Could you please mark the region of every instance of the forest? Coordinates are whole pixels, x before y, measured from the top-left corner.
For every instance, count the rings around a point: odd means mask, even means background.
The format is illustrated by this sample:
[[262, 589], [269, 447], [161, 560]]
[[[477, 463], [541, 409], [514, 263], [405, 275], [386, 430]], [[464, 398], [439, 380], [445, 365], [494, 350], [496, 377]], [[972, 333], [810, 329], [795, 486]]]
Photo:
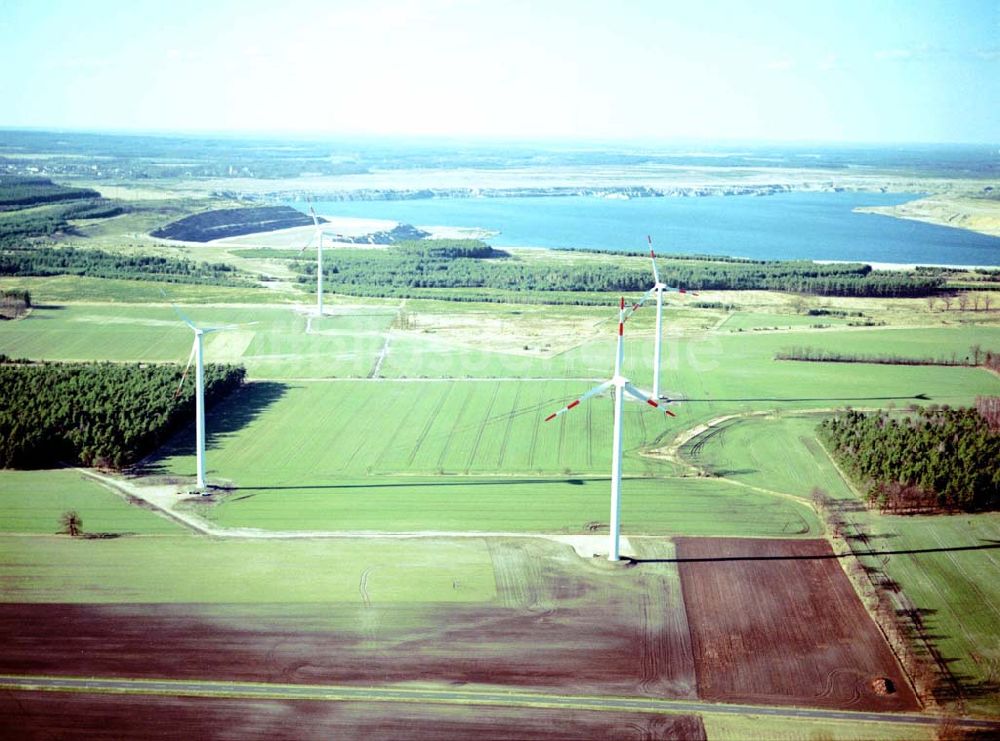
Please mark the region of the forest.
[[980, 397], [973, 408], [931, 407], [900, 415], [885, 411], [866, 413], [851, 410], [823, 422], [819, 427], [820, 438], [840, 464], [864, 490], [869, 504], [887, 513], [923, 513], [937, 511], [973, 511], [996, 510], [1000, 504], [1000, 400], [994, 397]]
[[241, 286], [256, 285], [251, 277], [224, 263], [201, 263], [182, 258], [135, 254], [117, 254], [97, 249], [80, 249], [73, 247], [50, 247], [35, 246], [23, 249], [8, 249], [0, 251], [0, 276], [41, 276], [64, 275], [143, 280], [177, 283]]
[[[0, 387], [5, 391], [0, 397], [0, 468], [30, 469], [77, 465], [120, 469], [139, 460], [157, 448], [171, 434], [194, 417], [194, 385], [191, 377], [178, 390], [182, 369], [177, 365], [89, 363], [15, 363], [0, 364]], [[238, 365], [205, 365], [205, 400], [209, 406], [240, 386], [244, 382], [245, 370]]]
[[[325, 257], [324, 281], [332, 291], [357, 295], [402, 297], [421, 296], [419, 289], [462, 288], [481, 288], [505, 291], [635, 292], [649, 289], [651, 277], [648, 264], [593, 263], [589, 261], [552, 263], [526, 262], [476, 240], [432, 240], [399, 242], [388, 250], [332, 249]], [[660, 259], [661, 279], [668, 284], [693, 290], [773, 290], [833, 296], [903, 297], [931, 295], [944, 287], [943, 277], [873, 270], [867, 264], [816, 264], [808, 261], [696, 260]], [[291, 262], [292, 268], [300, 273], [299, 282], [310, 283], [315, 279], [315, 264], [308, 254]], [[263, 250], [253, 252], [255, 256], [267, 256]], [[292, 257], [287, 251], [280, 255]]]
[[47, 178], [15, 175], [2, 175], [0, 179], [0, 210], [18, 209], [41, 204], [69, 200], [93, 199], [100, 198], [100, 193], [90, 189], [57, 185]]
[[46, 178], [3, 175], [0, 179], [0, 212], [5, 212], [0, 221], [0, 248], [23, 247], [24, 240], [70, 230], [70, 220], [108, 218], [124, 213], [124, 208], [101, 197], [99, 193], [89, 189], [60, 186]]

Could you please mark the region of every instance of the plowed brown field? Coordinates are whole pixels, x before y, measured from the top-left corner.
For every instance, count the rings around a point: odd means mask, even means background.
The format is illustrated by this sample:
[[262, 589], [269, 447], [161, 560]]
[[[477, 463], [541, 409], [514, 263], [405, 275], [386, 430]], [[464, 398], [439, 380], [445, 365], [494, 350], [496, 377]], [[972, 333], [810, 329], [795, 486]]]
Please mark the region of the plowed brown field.
[[545, 558], [551, 546], [527, 541], [490, 543], [498, 594], [496, 601], [472, 604], [379, 602], [377, 594], [363, 596], [355, 603], [253, 605], [155, 604], [0, 604], [0, 673], [122, 677], [164, 677], [308, 683], [373, 684], [418, 681], [507, 685], [566, 693], [591, 692], [683, 698], [695, 698], [693, 659], [675, 565], [662, 563], [626, 568], [568, 558]]
[[[826, 541], [807, 541], [748, 539], [681, 538], [676, 541], [678, 560], [696, 664], [698, 695], [706, 700], [888, 711], [912, 710], [918, 707], [915, 696], [879, 630], [864, 609]], [[896, 692], [882, 696], [873, 691], [872, 680], [890, 678]]]
[[700, 717], [694, 716], [469, 706], [421, 706], [409, 704], [178, 698], [13, 692], [0, 695], [0, 738], [108, 739], [147, 738], [183, 741], [206, 739], [241, 741], [287, 739], [365, 739], [369, 741], [399, 741], [407, 739], [457, 740], [477, 737], [507, 741], [534, 739], [569, 741], [592, 739], [678, 739], [702, 741], [707, 737]]

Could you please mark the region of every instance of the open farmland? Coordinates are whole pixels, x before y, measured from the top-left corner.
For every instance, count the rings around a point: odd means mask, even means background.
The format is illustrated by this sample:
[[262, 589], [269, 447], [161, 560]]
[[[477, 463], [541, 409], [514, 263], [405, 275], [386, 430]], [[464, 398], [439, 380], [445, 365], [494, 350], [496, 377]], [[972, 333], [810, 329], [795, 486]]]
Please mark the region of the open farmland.
[[[218, 543], [183, 538], [178, 551], [168, 543], [108, 542], [90, 552], [76, 570], [77, 580], [61, 593], [77, 600], [56, 605], [51, 570], [80, 558], [81, 544], [52, 542], [4, 553], [6, 589], [0, 609], [0, 672], [102, 676], [202, 678], [362, 685], [419, 681], [470, 683], [660, 697], [695, 698], [693, 664], [676, 566], [655, 562], [630, 569], [580, 561], [570, 548], [532, 539], [478, 539], [441, 544], [434, 540], [261, 543], [257, 542]], [[674, 550], [667, 544], [648, 548], [651, 558], [671, 558]], [[127, 565], [143, 552], [144, 569]]]
[[[658, 738], [702, 741], [707, 737], [699, 716], [628, 713], [613, 714], [582, 710], [506, 708], [473, 705], [447, 706], [377, 703], [261, 700], [173, 697], [111, 696], [51, 693], [38, 698], [29, 693], [5, 692], [0, 698], [0, 733], [10, 737], [26, 737], [42, 729], [66, 737], [89, 739], [152, 737], [166, 740], [187, 741], [193, 737], [238, 741], [284, 738], [293, 727], [295, 739], [325, 741], [331, 738], [363, 738], [370, 741], [397, 741], [402, 738], [462, 741], [483, 734], [497, 741], [520, 741], [543, 738], [558, 741], [599, 741], [612, 737], [625, 741]], [[39, 722], [39, 717], [56, 720]]]
[[61, 528], [60, 517], [65, 511], [74, 510], [87, 514], [83, 524], [84, 532], [96, 537], [112, 537], [124, 534], [177, 534], [182, 532], [177, 524], [160, 514], [141, 507], [137, 501], [130, 502], [77, 471], [67, 470], [29, 471], [0, 470], [0, 530], [5, 533], [53, 534]]
[[690, 460], [742, 484], [808, 497], [812, 486], [818, 486], [841, 503], [851, 546], [876, 584], [886, 580], [902, 602], [921, 616], [922, 636], [917, 642], [918, 651], [938, 655], [937, 669], [942, 701], [960, 701], [967, 708], [996, 713], [1000, 670], [1000, 656], [995, 645], [1000, 632], [1000, 517], [993, 513], [948, 516], [885, 516], [862, 509], [816, 438], [817, 416], [776, 417], [748, 417], [727, 422], [694, 439], [680, 451]]
[[684, 458], [718, 476], [753, 487], [792, 494], [806, 499], [817, 486], [832, 497], [843, 499], [854, 496], [848, 484], [840, 475], [816, 436], [816, 427], [827, 414], [814, 414], [737, 417], [712, 427], [683, 446], [680, 452]]
[[[901, 710], [917, 708], [916, 699], [885, 640], [862, 607], [826, 542], [747, 539], [680, 539], [676, 546], [697, 671], [699, 697], [720, 701], [779, 703], [872, 709]], [[894, 689], [891, 694], [878, 693], [872, 683], [887, 678]]]
[[[895, 516], [858, 518], [869, 545], [868, 553], [860, 559], [875, 577], [887, 577], [905, 597], [906, 602], [920, 617], [918, 647], [934, 656], [941, 679], [938, 690], [941, 702], [955, 702], [969, 710], [996, 714], [1000, 695], [1000, 648], [996, 639], [1000, 632], [1000, 516], [992, 513], [949, 517], [905, 517]], [[863, 540], [856, 550], [863, 554], [866, 550]]]
[[[297, 307], [232, 293], [207, 306], [175, 286], [182, 310], [200, 323], [243, 325], [206, 340], [206, 361], [244, 363], [251, 382], [208, 412], [208, 478], [225, 486], [208, 497], [174, 497], [173, 510], [199, 517], [213, 538], [180, 531], [180, 525], [70, 471], [9, 473], [1, 529], [32, 536], [0, 536], [0, 671], [12, 673], [375, 686], [483, 687], [564, 693], [881, 710], [917, 707], [891, 655], [834, 560], [784, 558], [813, 549], [824, 525], [806, 500], [814, 485], [845, 499], [852, 495], [811, 435], [815, 409], [912, 403], [966, 403], [1000, 388], [996, 377], [980, 369], [782, 363], [773, 354], [794, 345], [918, 356], [966, 353], [970, 344], [1000, 347], [1000, 330], [992, 326], [812, 330], [779, 309], [738, 321], [798, 329], [733, 333], [718, 309], [677, 308], [678, 322], [667, 316], [663, 389], [681, 398], [671, 419], [628, 402], [624, 417], [623, 549], [637, 563], [615, 567], [581, 556], [606, 547], [612, 399], [605, 395], [547, 425], [541, 420], [610, 373], [614, 344], [614, 315], [598, 307], [494, 306], [329, 297], [328, 315], [310, 319], [306, 293]], [[185, 362], [191, 334], [159, 295], [140, 303], [43, 301], [26, 320], [0, 324], [0, 352], [35, 359]], [[537, 718], [576, 737], [607, 736], [609, 728], [702, 737], [701, 721], [606, 712], [607, 723], [576, 711], [417, 710], [327, 703], [307, 713], [322, 728], [434, 728], [535, 733]], [[980, 609], [967, 618], [970, 597], [995, 597], [964, 564], [989, 557], [988, 551], [935, 556], [907, 567], [893, 555], [893, 579], [925, 583], [915, 596], [962, 629], [940, 645], [970, 686], [989, 687], [995, 618]], [[122, 480], [128, 487], [183, 488], [194, 474], [193, 429], [187, 427]], [[777, 728], [778, 737], [878, 738], [884, 729], [831, 721], [708, 720], [709, 737], [741, 738], [740, 729]], [[195, 711], [246, 712], [268, 729], [277, 718], [309, 727], [301, 709], [280, 700], [146, 700], [185, 724]], [[716, 567], [687, 561], [684, 548], [714, 549], [732, 541], [779, 554], [781, 560], [720, 562], [723, 571], [681, 588], [686, 571]], [[627, 323], [625, 372], [641, 387], [650, 386], [652, 314], [640, 311]], [[733, 590], [752, 584], [759, 611], [716, 640], [713, 626], [736, 617], [710, 603], [712, 585]], [[80, 541], [51, 535], [63, 510], [79, 509], [87, 531], [131, 536]], [[829, 614], [869, 642], [851, 650], [842, 628], [807, 629], [811, 606], [828, 599], [838, 606]], [[66, 705], [83, 729], [103, 710], [116, 719], [132, 704], [110, 700]], [[720, 415], [767, 413], [734, 420], [668, 454], [677, 436]], [[738, 654], [740, 639], [752, 655], [737, 671], [704, 650], [710, 640]], [[898, 692], [884, 699], [867, 690], [863, 679], [876, 672], [893, 680]], [[896, 725], [885, 737], [923, 738], [916, 728]], [[982, 695], [965, 707], [990, 714], [994, 702]], [[715, 474], [696, 477], [685, 458]], [[681, 536], [679, 564], [669, 538]], [[948, 588], [928, 574], [948, 574]], [[956, 599], [954, 613], [935, 606]]]

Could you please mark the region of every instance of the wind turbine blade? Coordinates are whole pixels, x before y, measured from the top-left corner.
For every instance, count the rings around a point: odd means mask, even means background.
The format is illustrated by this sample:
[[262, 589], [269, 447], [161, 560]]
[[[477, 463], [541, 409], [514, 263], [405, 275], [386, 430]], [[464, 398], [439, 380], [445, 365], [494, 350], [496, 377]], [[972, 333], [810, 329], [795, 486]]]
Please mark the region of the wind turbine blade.
[[666, 403], [658, 401], [638, 390], [630, 383], [624, 383], [624, 390], [636, 399], [662, 411], [669, 416], [677, 416], [666, 407]]
[[314, 226], [318, 231], [319, 227], [319, 221], [317, 216], [311, 204], [309, 207], [309, 211], [313, 220]]
[[183, 385], [195, 356], [197, 345], [197, 339], [194, 340], [189, 357], [174, 395], [176, 399], [180, 394]]
[[626, 320], [638, 309], [655, 296], [655, 287], [646, 292], [637, 302], [633, 303], [631, 307], [625, 311], [624, 317]]
[[175, 304], [171, 303], [171, 306], [180, 319], [192, 329], [197, 329], [197, 328], [193, 321], [178, 308]]
[[602, 392], [613, 385], [613, 381], [609, 380], [594, 387], [584, 394], [560, 410], [546, 417], [544, 421], [549, 421], [569, 411], [585, 401]]
[[647, 239], [649, 246], [650, 251], [650, 255], [654, 277], [654, 283], [659, 284], [660, 282], [657, 266], [656, 267], [655, 255], [652, 244], [651, 236], [647, 235]]

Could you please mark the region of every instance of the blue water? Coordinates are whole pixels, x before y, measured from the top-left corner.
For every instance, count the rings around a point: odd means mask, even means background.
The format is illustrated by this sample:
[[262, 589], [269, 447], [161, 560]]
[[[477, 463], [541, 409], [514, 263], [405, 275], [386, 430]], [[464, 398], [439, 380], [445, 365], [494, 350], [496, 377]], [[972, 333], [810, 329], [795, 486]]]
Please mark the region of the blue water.
[[1000, 239], [963, 230], [869, 214], [852, 213], [857, 206], [896, 205], [918, 197], [911, 194], [843, 193], [786, 193], [769, 196], [672, 197], [617, 200], [589, 197], [447, 198], [425, 200], [329, 202], [316, 205], [322, 213], [352, 217], [386, 219], [417, 225], [439, 225], [481, 228], [500, 232], [487, 241], [497, 247], [594, 248], [627, 251], [645, 249], [646, 234], [652, 235], [657, 252], [714, 254], [764, 259], [806, 259], [928, 264], [1000, 265]]

